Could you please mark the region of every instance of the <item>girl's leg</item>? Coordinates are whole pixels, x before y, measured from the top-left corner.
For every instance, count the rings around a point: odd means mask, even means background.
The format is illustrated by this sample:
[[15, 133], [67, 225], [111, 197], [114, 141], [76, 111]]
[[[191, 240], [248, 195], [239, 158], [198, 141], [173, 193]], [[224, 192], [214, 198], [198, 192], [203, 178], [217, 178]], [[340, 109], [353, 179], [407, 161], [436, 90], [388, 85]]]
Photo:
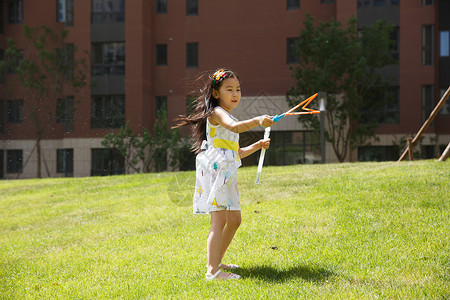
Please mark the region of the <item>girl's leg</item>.
[[207, 257], [208, 261], [207, 272], [211, 274], [215, 274], [219, 270], [220, 258], [221, 260], [220, 253], [221, 241], [223, 236], [223, 232], [225, 225], [227, 221], [227, 215], [225, 210], [221, 211], [213, 212], [211, 214], [211, 228], [208, 235], [207, 244]]
[[219, 257], [219, 263], [221, 262], [223, 257], [231, 242], [237, 230], [241, 223], [241, 213], [238, 209], [238, 211], [226, 211], [226, 225], [223, 229], [221, 237]]

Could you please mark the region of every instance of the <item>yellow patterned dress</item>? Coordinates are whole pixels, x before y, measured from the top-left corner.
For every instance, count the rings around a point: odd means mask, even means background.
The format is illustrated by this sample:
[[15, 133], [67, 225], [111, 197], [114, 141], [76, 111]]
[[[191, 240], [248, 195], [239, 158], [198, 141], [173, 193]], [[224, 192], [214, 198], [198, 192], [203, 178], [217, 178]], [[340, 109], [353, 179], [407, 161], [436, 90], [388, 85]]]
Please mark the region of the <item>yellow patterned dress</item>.
[[[193, 214], [208, 214], [213, 211], [228, 210], [240, 210], [240, 204], [237, 183], [237, 170], [241, 165], [241, 161], [238, 153], [239, 147], [239, 134], [228, 130], [219, 125], [213, 125], [207, 119], [207, 126], [206, 130], [207, 140], [202, 143], [202, 151], [196, 156], [196, 180], [195, 191], [193, 199]], [[238, 121], [233, 116], [227, 113], [233, 120]]]

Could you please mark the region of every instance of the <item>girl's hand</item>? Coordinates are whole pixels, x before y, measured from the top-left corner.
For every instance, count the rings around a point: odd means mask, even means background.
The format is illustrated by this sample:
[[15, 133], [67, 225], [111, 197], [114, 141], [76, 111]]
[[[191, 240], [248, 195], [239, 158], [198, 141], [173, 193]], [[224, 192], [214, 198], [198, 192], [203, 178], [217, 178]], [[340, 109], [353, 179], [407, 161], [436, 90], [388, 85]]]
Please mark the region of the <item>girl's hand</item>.
[[266, 115], [264, 115], [259, 117], [259, 122], [260, 126], [267, 127], [269, 127], [275, 124], [275, 123], [270, 116]]
[[267, 139], [263, 140], [260, 140], [260, 142], [261, 148], [268, 149], [270, 145], [270, 140], [272, 139]]

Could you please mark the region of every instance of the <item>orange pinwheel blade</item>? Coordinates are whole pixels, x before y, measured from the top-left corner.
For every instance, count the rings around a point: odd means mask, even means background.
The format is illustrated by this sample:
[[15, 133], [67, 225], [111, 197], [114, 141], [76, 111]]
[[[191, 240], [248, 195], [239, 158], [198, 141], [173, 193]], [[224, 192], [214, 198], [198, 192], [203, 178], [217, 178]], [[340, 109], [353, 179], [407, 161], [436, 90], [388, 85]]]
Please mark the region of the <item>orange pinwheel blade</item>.
[[[321, 112], [307, 107], [310, 102], [315, 98], [317, 97], [318, 93], [315, 93], [315, 94], [311, 96], [297, 105], [286, 112], [285, 115], [295, 115], [312, 114], [316, 114]], [[300, 107], [303, 105], [302, 109], [305, 110], [307, 111], [305, 112], [301, 112], [293, 113], [293, 111]]]

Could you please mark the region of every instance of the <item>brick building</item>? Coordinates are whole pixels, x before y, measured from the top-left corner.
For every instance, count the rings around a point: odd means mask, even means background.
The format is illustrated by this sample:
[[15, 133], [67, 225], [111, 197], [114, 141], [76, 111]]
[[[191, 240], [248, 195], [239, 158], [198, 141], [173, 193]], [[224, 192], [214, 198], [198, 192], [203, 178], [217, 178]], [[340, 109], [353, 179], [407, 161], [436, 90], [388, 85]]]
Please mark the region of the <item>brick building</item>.
[[[73, 107], [74, 116], [61, 121], [55, 118], [53, 130], [45, 135], [41, 142], [43, 158], [43, 176], [85, 176], [124, 173], [123, 161], [116, 151], [101, 147], [102, 136], [129, 122], [133, 130], [139, 131], [153, 126], [158, 108], [166, 104], [169, 121], [186, 111], [189, 100], [187, 82], [201, 72], [223, 66], [237, 71], [242, 81], [243, 95], [241, 104], [235, 114], [242, 118], [262, 113], [275, 114], [287, 108], [285, 94], [294, 83], [289, 68], [291, 64], [289, 46], [292, 40], [298, 36], [306, 13], [310, 13], [317, 21], [327, 21], [333, 18], [343, 22], [353, 15], [357, 16], [359, 25], [368, 24], [382, 17], [396, 26], [398, 64], [382, 71], [395, 78], [392, 84], [399, 100], [385, 110], [388, 117], [378, 130], [379, 141], [353, 152], [353, 160], [399, 158], [393, 144], [401, 138], [416, 133], [450, 82], [449, 30], [450, 0], [291, 0], [263, 1], [233, 0], [226, 1], [186, 0], [88, 0], [84, 1], [64, 0], [0, 0], [0, 55], [3, 56], [8, 38], [13, 38], [19, 48], [23, 46], [23, 25], [34, 26], [46, 25], [56, 30], [64, 28], [69, 30], [68, 41], [78, 48], [77, 56], [87, 50], [92, 56], [88, 81], [94, 83], [63, 99], [52, 99], [54, 107], [62, 103]], [[10, 95], [5, 92], [5, 83], [0, 83], [0, 178], [27, 178], [36, 176], [37, 164], [33, 124], [27, 116], [27, 100], [20, 94]], [[283, 120], [273, 128], [271, 150], [267, 153], [270, 164], [312, 163], [320, 161], [320, 144], [316, 135], [303, 129], [302, 125], [293, 118]], [[450, 110], [447, 104], [428, 130], [422, 144], [424, 157], [436, 157], [440, 146], [448, 143], [450, 136]], [[261, 137], [263, 133], [258, 131], [242, 135], [242, 143]], [[336, 161], [329, 145], [326, 149], [327, 163]], [[254, 155], [244, 162], [252, 165], [256, 159]]]

